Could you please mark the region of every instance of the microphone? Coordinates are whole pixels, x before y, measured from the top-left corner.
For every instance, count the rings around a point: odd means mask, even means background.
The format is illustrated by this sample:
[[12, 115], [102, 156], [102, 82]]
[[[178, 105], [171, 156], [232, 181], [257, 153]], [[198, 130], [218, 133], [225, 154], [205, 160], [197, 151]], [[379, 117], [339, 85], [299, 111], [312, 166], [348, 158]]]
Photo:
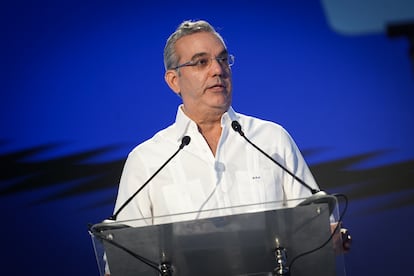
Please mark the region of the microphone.
[[250, 144], [263, 154], [281, 168], [309, 190], [312, 194], [316, 194], [320, 190], [314, 189], [307, 184], [301, 179], [294, 174], [273, 158], [253, 143], [247, 138], [242, 130], [241, 126], [238, 121], [232, 121], [232, 128], [237, 132]]
[[181, 143], [177, 151], [159, 168], [142, 186], [124, 202], [122, 206], [111, 216], [106, 220], [115, 221], [116, 219], [119, 214], [132, 200], [144, 187], [146, 187], [149, 182], [167, 165], [178, 153], [180, 151], [186, 146], [190, 143], [191, 139], [189, 136], [184, 136], [181, 141]]
[[237, 132], [250, 144], [269, 159], [290, 175], [302, 185], [308, 189], [313, 195], [309, 197], [302, 202], [297, 205], [302, 206], [313, 204], [322, 203], [328, 203], [330, 213], [332, 213], [335, 207], [337, 202], [336, 197], [327, 194], [326, 192], [313, 188], [277, 161], [252, 142], [247, 138], [242, 130], [242, 128], [238, 121], [234, 120], [231, 124], [233, 130]]

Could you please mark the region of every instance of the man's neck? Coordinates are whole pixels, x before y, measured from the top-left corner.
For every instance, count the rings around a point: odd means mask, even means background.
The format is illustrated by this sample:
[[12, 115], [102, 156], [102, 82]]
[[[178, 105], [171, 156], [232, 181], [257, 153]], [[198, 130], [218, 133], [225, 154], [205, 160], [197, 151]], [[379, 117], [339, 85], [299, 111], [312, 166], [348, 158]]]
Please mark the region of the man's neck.
[[221, 123], [222, 116], [224, 112], [221, 110], [210, 110], [207, 112], [200, 112], [200, 110], [196, 110], [198, 111], [194, 113], [189, 112], [183, 105], [182, 109], [185, 114], [197, 124], [198, 130], [204, 138], [212, 152], [214, 156], [215, 156], [219, 140], [220, 140], [222, 130]]
[[207, 129], [215, 128], [219, 126], [221, 127], [221, 120], [223, 115], [226, 111], [227, 110], [219, 109], [204, 109], [199, 108], [195, 110], [190, 110], [183, 105], [182, 107], [182, 111], [192, 120], [196, 123], [199, 128], [209, 130]]

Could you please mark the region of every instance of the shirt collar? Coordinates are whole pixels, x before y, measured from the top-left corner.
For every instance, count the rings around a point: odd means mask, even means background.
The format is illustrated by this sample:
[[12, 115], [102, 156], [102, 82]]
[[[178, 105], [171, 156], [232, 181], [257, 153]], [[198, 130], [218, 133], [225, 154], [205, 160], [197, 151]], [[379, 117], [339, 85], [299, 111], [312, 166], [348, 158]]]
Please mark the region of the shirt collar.
[[239, 116], [238, 115], [231, 106], [230, 106], [226, 113], [223, 114], [221, 121], [222, 127], [230, 127], [233, 120], [238, 120]]
[[[182, 137], [188, 133], [189, 132], [189, 128], [192, 128], [197, 129], [197, 127], [194, 121], [193, 121], [183, 112], [182, 107], [184, 105], [180, 104], [178, 108], [176, 116], [176, 120], [175, 122], [177, 129], [176, 137], [177, 141], [181, 141]], [[230, 106], [228, 110], [222, 115], [221, 122], [223, 129], [230, 127], [231, 127], [231, 122], [235, 120], [238, 120], [239, 117], [232, 107]]]

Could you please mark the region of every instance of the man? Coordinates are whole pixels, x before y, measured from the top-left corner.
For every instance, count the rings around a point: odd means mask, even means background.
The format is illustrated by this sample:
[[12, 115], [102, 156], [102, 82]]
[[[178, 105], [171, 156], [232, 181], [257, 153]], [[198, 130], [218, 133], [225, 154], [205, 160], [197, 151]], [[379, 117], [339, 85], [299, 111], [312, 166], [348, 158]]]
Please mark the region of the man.
[[[122, 209], [117, 215], [117, 221], [145, 218], [145, 224], [155, 224], [173, 221], [176, 219], [165, 217], [173, 214], [195, 212], [191, 218], [229, 214], [222, 211], [202, 212], [220, 208], [276, 201], [282, 202], [311, 195], [310, 191], [250, 144], [237, 132], [232, 129], [232, 121], [238, 121], [246, 137], [311, 187], [317, 190], [317, 185], [299, 150], [290, 136], [283, 128], [275, 123], [236, 113], [231, 106], [232, 98], [232, 77], [231, 66], [235, 59], [228, 51], [223, 39], [210, 24], [204, 21], [184, 21], [168, 39], [164, 50], [165, 80], [168, 85], [182, 100], [182, 104], [178, 108], [175, 123], [156, 134], [150, 139], [139, 145], [129, 154], [121, 177], [115, 211]], [[178, 148], [184, 136], [189, 136], [191, 140], [127, 205], [123, 205], [162, 165]]]

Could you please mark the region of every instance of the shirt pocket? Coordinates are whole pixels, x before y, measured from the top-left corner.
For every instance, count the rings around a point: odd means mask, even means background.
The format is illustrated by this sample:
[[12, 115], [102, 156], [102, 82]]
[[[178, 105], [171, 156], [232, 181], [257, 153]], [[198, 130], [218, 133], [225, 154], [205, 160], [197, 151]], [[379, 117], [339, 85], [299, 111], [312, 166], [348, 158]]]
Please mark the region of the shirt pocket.
[[238, 183], [237, 193], [239, 198], [239, 205], [248, 204], [256, 204], [280, 200], [283, 200], [283, 195], [282, 191], [280, 184], [280, 177], [275, 176], [274, 170], [270, 169], [259, 169], [246, 172], [236, 172], [236, 183]]

